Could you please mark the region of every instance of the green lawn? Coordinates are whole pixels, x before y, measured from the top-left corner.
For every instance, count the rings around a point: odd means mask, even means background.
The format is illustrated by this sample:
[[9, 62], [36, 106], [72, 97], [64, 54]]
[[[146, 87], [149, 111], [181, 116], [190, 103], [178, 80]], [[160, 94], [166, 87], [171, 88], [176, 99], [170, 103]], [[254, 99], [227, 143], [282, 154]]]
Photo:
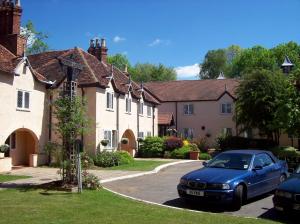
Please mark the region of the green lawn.
[[7, 182], [5, 181], [10, 181], [19, 179], [23, 179], [30, 178], [30, 176], [22, 176], [12, 175], [8, 175], [0, 174], [0, 183]]
[[163, 164], [170, 163], [170, 161], [162, 161], [144, 160], [135, 160], [133, 163], [129, 164], [122, 165], [113, 167], [103, 168], [99, 168], [97, 169], [114, 170], [120, 170], [137, 171], [150, 171], [157, 167], [158, 166]]
[[270, 221], [259, 219], [254, 219], [235, 217], [227, 215], [203, 213], [197, 213], [160, 207], [130, 200], [113, 194], [105, 190], [95, 191], [84, 191], [82, 195], [60, 192], [46, 192], [42, 190], [19, 190], [12, 189], [0, 191], [0, 223], [12, 223], [33, 224], [37, 223], [42, 224], [64, 224], [71, 223], [75, 224], [87, 223], [91, 224], [96, 223], [100, 223], [104, 224], [109, 223], [113, 224], [117, 223], [132, 224], [138, 223], [153, 224], [163, 224], [167, 223], [178, 224], [192, 223], [211, 224], [224, 224], [228, 223], [241, 224], [246, 224], [251, 223], [255, 224], [268, 223], [275, 223]]

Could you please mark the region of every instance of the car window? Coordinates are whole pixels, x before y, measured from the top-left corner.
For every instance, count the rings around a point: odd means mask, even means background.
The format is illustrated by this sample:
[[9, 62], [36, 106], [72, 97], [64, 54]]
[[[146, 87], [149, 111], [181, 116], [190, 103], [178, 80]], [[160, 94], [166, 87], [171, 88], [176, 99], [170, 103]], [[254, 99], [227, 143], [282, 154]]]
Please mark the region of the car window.
[[248, 169], [251, 161], [252, 155], [239, 153], [223, 153], [213, 159], [209, 162], [208, 167], [215, 168], [238, 169], [243, 170], [244, 170]]
[[253, 163], [253, 167], [262, 166], [260, 167], [265, 167], [270, 165], [274, 163], [272, 159], [271, 160], [270, 156], [265, 153], [260, 154], [256, 155]]

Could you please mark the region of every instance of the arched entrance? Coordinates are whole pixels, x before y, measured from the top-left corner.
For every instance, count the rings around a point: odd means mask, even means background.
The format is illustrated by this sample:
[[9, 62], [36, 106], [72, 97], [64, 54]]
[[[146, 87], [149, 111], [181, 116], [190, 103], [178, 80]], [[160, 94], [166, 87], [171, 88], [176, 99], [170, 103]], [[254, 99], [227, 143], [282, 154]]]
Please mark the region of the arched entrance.
[[123, 150], [129, 152], [130, 155], [134, 156], [136, 149], [136, 141], [135, 136], [132, 130], [128, 129], [127, 129], [122, 136], [122, 138], [126, 138], [128, 139], [128, 143], [123, 145], [121, 141], [121, 150]]
[[38, 139], [37, 137], [31, 130], [23, 128], [21, 128], [16, 130], [7, 138], [6, 143], [10, 145], [10, 148], [9, 155], [12, 159], [12, 165], [15, 166], [33, 166], [33, 155], [37, 153], [38, 149]]

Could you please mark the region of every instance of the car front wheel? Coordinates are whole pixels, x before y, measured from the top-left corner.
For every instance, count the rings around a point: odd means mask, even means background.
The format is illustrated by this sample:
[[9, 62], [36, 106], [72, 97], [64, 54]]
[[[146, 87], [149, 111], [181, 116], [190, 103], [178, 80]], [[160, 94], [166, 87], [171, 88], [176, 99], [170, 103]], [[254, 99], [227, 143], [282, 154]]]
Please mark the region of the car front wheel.
[[239, 210], [241, 207], [243, 203], [244, 189], [245, 188], [241, 185], [238, 185], [235, 190], [234, 192], [233, 205], [233, 209], [235, 210]]

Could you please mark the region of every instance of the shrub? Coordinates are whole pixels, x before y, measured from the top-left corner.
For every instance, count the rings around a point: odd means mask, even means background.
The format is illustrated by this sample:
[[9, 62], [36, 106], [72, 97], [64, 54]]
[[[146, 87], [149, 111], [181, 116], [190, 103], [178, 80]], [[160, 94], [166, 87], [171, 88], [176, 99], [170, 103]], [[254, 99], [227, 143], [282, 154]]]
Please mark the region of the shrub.
[[113, 152], [103, 151], [98, 153], [97, 153], [95, 157], [94, 158], [94, 163], [96, 166], [103, 167], [108, 167], [117, 166], [119, 163], [119, 156], [115, 153]]
[[85, 171], [84, 170], [82, 177], [82, 182], [83, 188], [94, 190], [97, 190], [101, 188], [103, 186], [101, 186], [99, 178], [93, 174], [89, 173]]
[[191, 150], [190, 146], [184, 146], [178, 149], [173, 150], [171, 153], [171, 158], [182, 159], [188, 159], [189, 157], [189, 153]]
[[183, 146], [186, 146], [190, 144], [188, 140], [183, 140]]
[[169, 151], [165, 151], [164, 154], [163, 158], [167, 159], [171, 158], [171, 152]]
[[52, 142], [50, 141], [45, 144], [44, 149], [47, 154], [48, 155], [50, 160], [49, 163], [50, 163], [49, 165], [53, 167], [60, 167], [62, 164], [62, 157], [63, 157], [62, 153], [62, 149], [61, 145], [55, 142]]
[[83, 169], [88, 169], [94, 166], [94, 162], [92, 158], [85, 152], [82, 152], [81, 155], [81, 165]]
[[200, 153], [199, 158], [201, 160], [208, 160], [212, 159], [211, 155], [207, 153]]
[[118, 165], [129, 164], [134, 162], [134, 160], [132, 156], [126, 151], [118, 151], [116, 152], [118, 159]]
[[207, 151], [209, 148], [207, 141], [207, 138], [205, 137], [200, 137], [196, 139], [192, 142], [196, 144], [201, 152], [207, 152]]
[[188, 146], [190, 147], [190, 151], [200, 151], [197, 145], [198, 144], [192, 143]]
[[139, 156], [142, 157], [146, 158], [153, 157], [162, 157], [163, 155], [164, 142], [162, 138], [158, 137], [146, 137], [142, 144], [140, 146], [138, 153]]
[[167, 151], [172, 151], [176, 149], [181, 148], [183, 146], [183, 142], [182, 139], [177, 137], [171, 136], [172, 137], [167, 137], [164, 142], [166, 152]]

